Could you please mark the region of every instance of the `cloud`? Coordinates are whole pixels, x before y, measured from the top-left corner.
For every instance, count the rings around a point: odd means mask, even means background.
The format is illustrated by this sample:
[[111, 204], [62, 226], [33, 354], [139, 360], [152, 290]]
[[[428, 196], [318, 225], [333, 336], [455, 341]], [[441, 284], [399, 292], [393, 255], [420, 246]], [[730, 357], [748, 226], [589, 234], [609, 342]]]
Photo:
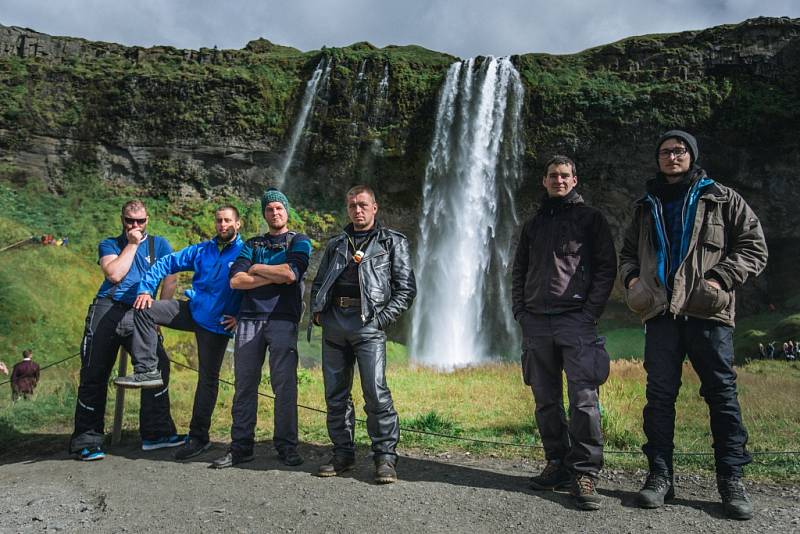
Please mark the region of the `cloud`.
[[505, 55], [530, 52], [571, 53], [633, 35], [673, 32], [738, 22], [756, 16], [800, 16], [800, 4], [794, 0], [774, 0], [770, 2], [743, 0], [566, 0], [547, 2], [540, 0], [408, 0], [401, 2], [370, 0], [296, 0], [292, 2], [245, 0], [141, 0], [137, 2], [111, 2], [104, 0], [5, 0], [0, 23], [30, 27], [46, 33], [144, 46], [163, 45], [196, 49], [200, 47], [241, 48], [250, 40], [260, 37], [304, 50], [317, 49], [323, 46], [342, 46], [365, 40], [379, 46], [390, 44], [414, 44], [464, 57], [476, 55]]

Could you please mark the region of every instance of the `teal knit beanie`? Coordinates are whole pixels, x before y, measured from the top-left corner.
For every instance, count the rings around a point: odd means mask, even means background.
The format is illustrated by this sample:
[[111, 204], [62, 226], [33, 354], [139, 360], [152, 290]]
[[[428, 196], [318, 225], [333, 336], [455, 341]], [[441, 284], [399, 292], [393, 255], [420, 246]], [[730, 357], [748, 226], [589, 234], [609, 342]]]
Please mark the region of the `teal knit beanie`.
[[272, 202], [278, 202], [282, 203], [287, 212], [289, 211], [289, 202], [287, 197], [280, 191], [274, 188], [268, 188], [264, 193], [261, 199], [262, 217], [268, 204]]

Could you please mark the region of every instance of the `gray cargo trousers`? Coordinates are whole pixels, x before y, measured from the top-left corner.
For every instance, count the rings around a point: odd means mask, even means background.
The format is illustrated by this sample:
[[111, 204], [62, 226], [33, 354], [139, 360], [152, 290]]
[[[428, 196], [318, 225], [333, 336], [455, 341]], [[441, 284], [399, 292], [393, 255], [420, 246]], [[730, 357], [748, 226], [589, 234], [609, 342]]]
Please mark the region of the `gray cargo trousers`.
[[358, 365], [367, 416], [367, 431], [372, 443], [372, 449], [376, 462], [383, 456], [395, 461], [397, 457], [395, 450], [399, 439], [399, 421], [385, 377], [386, 357], [386, 334], [371, 323], [363, 326], [358, 307], [342, 308], [334, 306], [320, 315], [323, 332], [322, 364], [327, 410], [327, 425], [329, 436], [334, 446], [334, 455], [353, 459], [355, 454], [354, 431], [355, 415], [351, 393], [354, 374], [354, 364]]
[[232, 409], [231, 450], [243, 456], [253, 454], [257, 416], [258, 390], [267, 349], [269, 349], [269, 360], [270, 382], [274, 395], [274, 430], [273, 441], [278, 453], [284, 455], [298, 446], [297, 383], [298, 352], [297, 348], [298, 322], [277, 319], [261, 320], [239, 319], [236, 332], [234, 359], [235, 391]]
[[[524, 382], [532, 388], [535, 404], [535, 415], [547, 461], [557, 460], [573, 471], [596, 475], [603, 466], [603, 439], [599, 406], [598, 387], [607, 379], [609, 372], [609, 356], [605, 349], [605, 339], [598, 336], [594, 319], [582, 311], [550, 315], [525, 313], [521, 318], [523, 337], [522, 369]], [[569, 419], [564, 411], [563, 398], [562, 370], [566, 374], [569, 405]]]

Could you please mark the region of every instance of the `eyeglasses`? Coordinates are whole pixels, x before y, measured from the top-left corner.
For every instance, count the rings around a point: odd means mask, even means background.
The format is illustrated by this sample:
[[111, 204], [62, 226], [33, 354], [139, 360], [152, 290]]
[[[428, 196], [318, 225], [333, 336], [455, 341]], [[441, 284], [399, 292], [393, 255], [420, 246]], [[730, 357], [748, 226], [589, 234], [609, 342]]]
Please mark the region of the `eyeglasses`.
[[676, 147], [672, 149], [663, 149], [658, 152], [659, 159], [669, 159], [671, 155], [678, 159], [682, 158], [688, 153], [688, 149], [684, 147]]
[[136, 218], [124, 217], [124, 222], [128, 225], [132, 225], [137, 224], [141, 226], [145, 225], [147, 221], [147, 217], [143, 218]]

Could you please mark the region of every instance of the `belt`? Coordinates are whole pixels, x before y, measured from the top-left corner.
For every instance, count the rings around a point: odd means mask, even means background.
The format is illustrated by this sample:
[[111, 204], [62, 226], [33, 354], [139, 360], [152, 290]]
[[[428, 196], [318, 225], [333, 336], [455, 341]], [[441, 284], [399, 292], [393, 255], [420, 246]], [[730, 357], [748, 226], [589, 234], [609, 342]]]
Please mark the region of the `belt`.
[[343, 297], [334, 297], [334, 304], [342, 308], [355, 307], [360, 307], [361, 303], [361, 298]]

